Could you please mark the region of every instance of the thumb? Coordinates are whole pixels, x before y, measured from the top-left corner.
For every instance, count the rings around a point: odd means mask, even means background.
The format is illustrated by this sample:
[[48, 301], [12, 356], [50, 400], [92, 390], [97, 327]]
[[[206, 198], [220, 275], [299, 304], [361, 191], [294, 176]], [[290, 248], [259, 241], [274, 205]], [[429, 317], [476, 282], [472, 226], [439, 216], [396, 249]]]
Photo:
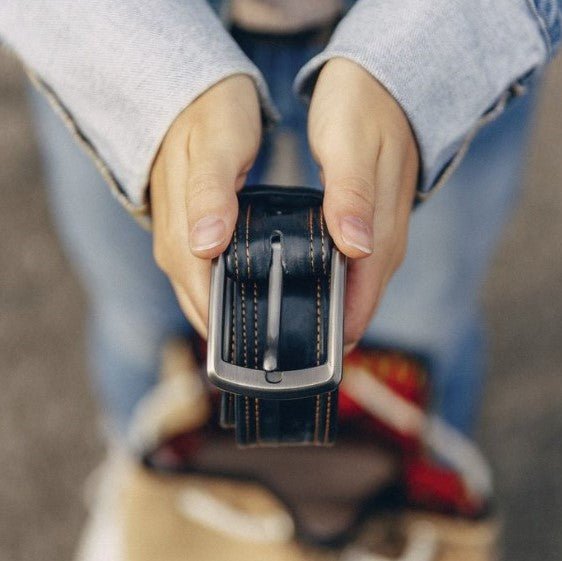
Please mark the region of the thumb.
[[206, 152], [206, 162], [197, 159], [191, 164], [188, 179], [186, 194], [187, 219], [189, 232], [188, 239], [191, 252], [197, 257], [208, 259], [216, 257], [226, 249], [233, 232], [238, 212], [238, 206], [236, 191], [243, 185], [246, 174], [239, 171], [237, 166], [233, 162], [229, 163], [227, 158], [218, 154]]
[[325, 187], [324, 212], [329, 231], [340, 251], [351, 258], [359, 258], [369, 256], [373, 251], [374, 193], [374, 173], [354, 162], [344, 165], [340, 161], [335, 163], [335, 169], [328, 166], [323, 166], [323, 174]]

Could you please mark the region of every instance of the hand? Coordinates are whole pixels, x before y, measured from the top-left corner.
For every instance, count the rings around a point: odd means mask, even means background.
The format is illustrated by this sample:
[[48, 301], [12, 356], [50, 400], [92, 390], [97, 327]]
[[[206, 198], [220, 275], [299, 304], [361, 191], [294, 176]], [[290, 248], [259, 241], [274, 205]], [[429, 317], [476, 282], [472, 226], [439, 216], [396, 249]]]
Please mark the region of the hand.
[[362, 67], [347, 59], [335, 58], [326, 63], [321, 71], [314, 90], [309, 113], [308, 132], [312, 152], [321, 169], [321, 178], [325, 188], [324, 212], [328, 228], [338, 248], [350, 258], [346, 299], [345, 342], [348, 349], [358, 341], [367, 327], [390, 279], [405, 256], [409, 220], [417, 179], [419, 162], [417, 145], [407, 119], [401, 108], [387, 90]]
[[153, 222], [154, 253], [156, 261], [170, 279], [183, 311], [192, 324], [202, 336], [206, 336], [209, 295], [210, 260], [224, 251], [233, 233], [238, 211], [236, 191], [241, 189], [258, 152], [261, 140], [261, 121], [259, 100], [253, 81], [245, 75], [236, 75], [223, 80], [205, 92], [177, 117], [165, 136], [151, 172], [151, 199]]

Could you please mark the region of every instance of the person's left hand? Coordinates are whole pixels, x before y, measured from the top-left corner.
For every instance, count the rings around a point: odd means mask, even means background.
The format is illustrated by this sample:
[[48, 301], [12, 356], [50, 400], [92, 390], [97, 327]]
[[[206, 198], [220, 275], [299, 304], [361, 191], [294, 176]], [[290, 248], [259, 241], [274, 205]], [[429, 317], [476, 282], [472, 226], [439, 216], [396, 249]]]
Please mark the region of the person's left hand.
[[358, 341], [367, 327], [391, 277], [405, 257], [409, 220], [418, 174], [419, 159], [417, 146], [407, 118], [399, 105], [386, 89], [362, 67], [347, 59], [335, 58], [326, 63], [320, 73], [314, 90], [309, 113], [308, 132], [312, 152], [321, 169], [321, 179], [325, 188], [324, 211], [328, 228], [338, 248], [350, 258], [346, 299], [345, 342], [348, 349]]

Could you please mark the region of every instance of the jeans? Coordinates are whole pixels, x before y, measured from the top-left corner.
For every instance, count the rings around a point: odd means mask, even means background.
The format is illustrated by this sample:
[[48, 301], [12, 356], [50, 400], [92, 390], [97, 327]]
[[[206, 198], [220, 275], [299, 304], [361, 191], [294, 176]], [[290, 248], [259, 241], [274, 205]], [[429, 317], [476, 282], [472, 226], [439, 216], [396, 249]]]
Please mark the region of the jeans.
[[[534, 95], [516, 101], [499, 119], [480, 132], [459, 169], [441, 191], [415, 211], [412, 217], [408, 253], [404, 263], [389, 285], [381, 306], [364, 337], [367, 344], [388, 345], [421, 353], [430, 359], [434, 411], [463, 431], [470, 433], [479, 407], [485, 365], [485, 340], [479, 294], [504, 223], [516, 198]], [[31, 94], [55, 221], [60, 237], [84, 285], [89, 301], [89, 350], [93, 380], [104, 413], [116, 429], [124, 432], [136, 403], [156, 382], [162, 345], [169, 338], [189, 335], [192, 330], [179, 308], [169, 282], [153, 261], [151, 235], [141, 229], [113, 198], [90, 160], [82, 154], [44, 99], [35, 93]], [[270, 169], [276, 137], [285, 131], [295, 139], [298, 168], [304, 184], [319, 186], [317, 171], [306, 142], [306, 108], [291, 94], [291, 84], [297, 70], [320, 49], [316, 46], [286, 45], [279, 49], [270, 42], [239, 38], [243, 48], [264, 73], [284, 120], [279, 127], [267, 134], [248, 182], [261, 182]]]

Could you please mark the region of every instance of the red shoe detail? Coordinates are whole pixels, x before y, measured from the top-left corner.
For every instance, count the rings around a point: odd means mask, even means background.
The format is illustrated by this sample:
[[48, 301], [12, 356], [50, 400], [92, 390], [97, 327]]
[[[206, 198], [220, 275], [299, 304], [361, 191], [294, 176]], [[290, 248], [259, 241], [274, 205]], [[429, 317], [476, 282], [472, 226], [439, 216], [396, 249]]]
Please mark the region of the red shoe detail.
[[482, 511], [483, 506], [482, 501], [470, 496], [463, 481], [457, 473], [445, 467], [437, 465], [429, 459], [418, 457], [405, 460], [405, 478], [409, 502], [417, 506], [446, 513], [453, 513], [468, 516], [475, 516]]
[[[482, 500], [470, 495], [463, 479], [456, 471], [438, 464], [429, 457], [421, 440], [417, 434], [400, 432], [366, 409], [346, 390], [344, 382], [340, 390], [339, 403], [340, 423], [344, 430], [383, 441], [401, 453], [404, 469], [404, 481], [409, 502], [413, 505], [431, 510], [467, 516], [476, 516], [484, 507]], [[369, 350], [357, 348], [344, 360], [344, 377], [367, 373], [375, 378], [398, 396], [425, 412], [428, 408], [430, 397], [428, 373], [422, 363], [414, 358], [395, 351]], [[364, 403], [365, 395], [360, 399]]]

